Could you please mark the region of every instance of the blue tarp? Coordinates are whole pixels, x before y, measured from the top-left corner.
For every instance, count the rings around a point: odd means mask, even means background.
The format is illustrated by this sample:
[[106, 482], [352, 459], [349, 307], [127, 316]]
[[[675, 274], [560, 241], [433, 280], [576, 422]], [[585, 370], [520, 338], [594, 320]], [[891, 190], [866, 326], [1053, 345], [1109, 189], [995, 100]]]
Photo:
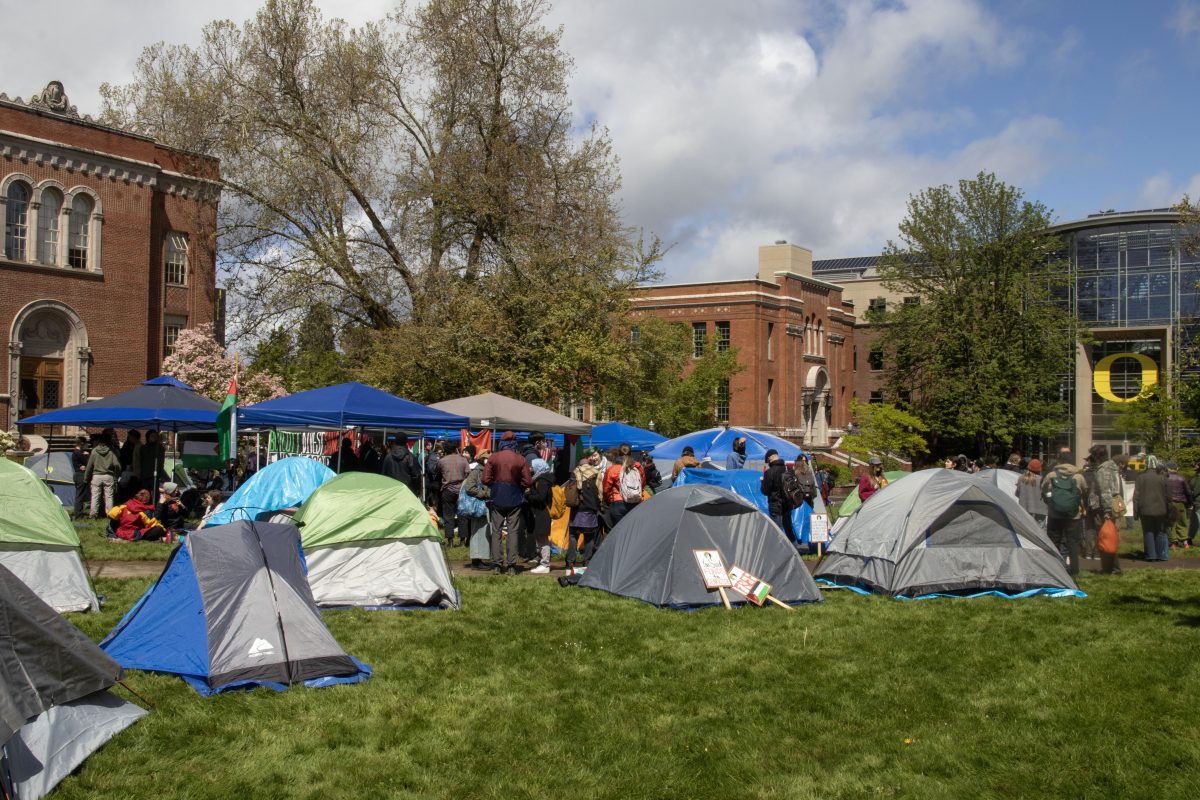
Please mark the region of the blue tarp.
[[623, 443], [629, 443], [634, 450], [649, 450], [666, 441], [668, 437], [621, 422], [610, 422], [593, 427], [591, 434], [591, 445], [600, 449], [607, 449], [618, 446]]
[[220, 509], [206, 521], [205, 528], [240, 520], [254, 520], [261, 514], [301, 505], [320, 485], [335, 477], [335, 473], [320, 461], [300, 456], [291, 456], [272, 463], [255, 473], [228, 498]]
[[238, 425], [242, 427], [315, 428], [325, 430], [335, 430], [347, 427], [391, 428], [400, 429], [457, 428], [468, 427], [468, 418], [446, 413], [357, 382], [350, 382], [286, 396], [238, 409]]
[[190, 387], [169, 376], [163, 376], [145, 382], [137, 388], [92, 402], [47, 412], [20, 420], [19, 425], [67, 425], [84, 427], [170, 430], [168, 431], [212, 430], [216, 428], [217, 403], [194, 392]]
[[732, 449], [733, 441], [739, 437], [747, 437], [746, 455], [749, 460], [763, 460], [767, 449], [775, 449], [785, 461], [792, 462], [802, 453], [801, 448], [793, 443], [772, 435], [751, 429], [729, 427], [707, 429], [671, 439], [656, 446], [650, 453], [652, 458], [672, 461], [680, 457], [684, 447], [692, 446], [696, 459], [703, 460], [706, 456], [719, 466], [723, 466]]
[[[731, 491], [754, 504], [764, 513], [769, 515], [767, 499], [760, 489], [762, 472], [758, 470], [720, 470], [689, 468], [681, 471], [673, 485], [703, 484], [722, 487]], [[792, 511], [792, 523], [795, 540], [807, 546], [809, 538], [811, 509], [806, 502]]]
[[[919, 600], [939, 598], [970, 599], [993, 596], [1005, 599], [1021, 599], [1038, 596], [1053, 598], [1086, 598], [1087, 594], [1081, 590], [1077, 590], [1049, 587], [1040, 587], [1013, 593], [996, 590], [988, 590], [965, 594], [935, 593], [913, 596], [897, 595], [895, 599], [906, 600]], [[859, 586], [843, 584], [824, 578], [816, 578], [817, 583], [850, 590], [857, 594], [871, 596], [872, 592]]]

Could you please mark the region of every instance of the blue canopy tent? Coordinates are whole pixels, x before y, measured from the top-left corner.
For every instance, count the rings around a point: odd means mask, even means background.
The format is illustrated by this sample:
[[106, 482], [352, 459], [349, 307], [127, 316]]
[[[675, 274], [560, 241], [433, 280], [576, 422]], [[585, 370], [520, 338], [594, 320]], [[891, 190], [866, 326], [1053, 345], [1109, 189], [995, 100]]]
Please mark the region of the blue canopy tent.
[[[756, 505], [764, 513], [769, 515], [767, 499], [761, 492], [760, 483], [763, 473], [758, 470], [720, 470], [689, 468], [682, 470], [674, 485], [703, 484], [725, 488]], [[793, 509], [791, 518], [795, 540], [804, 545], [809, 545], [810, 517], [813, 509], [805, 502], [799, 508]]]
[[703, 430], [674, 438], [656, 446], [650, 453], [652, 458], [673, 461], [681, 456], [684, 447], [692, 446], [696, 459], [701, 460], [707, 457], [719, 467], [723, 467], [726, 459], [732, 450], [733, 441], [739, 437], [746, 437], [746, 455], [748, 460], [763, 461], [767, 449], [775, 449], [784, 461], [793, 462], [802, 452], [801, 448], [793, 443], [767, 433], [745, 428], [722, 427]]
[[18, 425], [60, 425], [86, 427], [165, 430], [177, 431], [215, 430], [219, 404], [197, 393], [189, 386], [170, 376], [162, 376], [144, 382], [134, 389], [87, 403], [46, 412], [19, 420]]
[[611, 422], [592, 427], [590, 445], [603, 450], [618, 446], [623, 443], [629, 443], [634, 450], [647, 451], [668, 440], [665, 436], [621, 422]]
[[302, 392], [240, 408], [237, 413], [238, 424], [242, 427], [331, 430], [358, 427], [408, 429], [453, 428], [467, 427], [469, 422], [466, 417], [437, 410], [357, 382], [341, 384]]

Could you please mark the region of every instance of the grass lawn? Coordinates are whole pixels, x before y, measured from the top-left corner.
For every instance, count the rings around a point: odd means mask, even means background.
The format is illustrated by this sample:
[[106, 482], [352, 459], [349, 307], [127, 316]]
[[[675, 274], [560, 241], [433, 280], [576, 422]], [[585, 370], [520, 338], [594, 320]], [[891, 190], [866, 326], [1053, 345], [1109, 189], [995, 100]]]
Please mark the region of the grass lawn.
[[[1200, 572], [1137, 570], [1120, 577], [1082, 576], [1089, 599], [895, 601], [832, 590], [824, 603], [789, 613], [779, 608], [673, 612], [540, 578], [472, 578], [459, 581], [465, 608], [456, 612], [327, 612], [324, 617], [346, 650], [375, 666], [376, 676], [365, 684], [276, 694], [265, 689], [202, 699], [177, 678], [132, 672], [127, 680], [156, 706], [149, 716], [113, 740], [60, 786], [55, 798], [189, 797], [415, 798], [763, 798], [1194, 797], [1200, 773]], [[104, 613], [70, 617], [98, 640], [150, 583], [146, 580], [100, 580], [97, 588], [110, 598]]]

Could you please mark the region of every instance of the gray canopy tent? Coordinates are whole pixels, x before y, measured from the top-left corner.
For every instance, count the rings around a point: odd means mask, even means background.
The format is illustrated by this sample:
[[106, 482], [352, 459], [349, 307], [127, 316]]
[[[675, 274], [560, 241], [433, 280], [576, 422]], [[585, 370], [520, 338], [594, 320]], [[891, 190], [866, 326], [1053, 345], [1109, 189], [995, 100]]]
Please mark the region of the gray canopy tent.
[[880, 490], [854, 512], [836, 534], [814, 575], [820, 580], [840, 586], [901, 597], [916, 597], [944, 594], [964, 595], [997, 594], [1010, 597], [1043, 594], [1054, 596], [1083, 596], [1071, 579], [1058, 552], [1038, 523], [1018, 505], [1016, 498], [993, 483], [968, 474], [939, 468], [917, 472]]
[[792, 543], [774, 522], [749, 501], [724, 488], [700, 484], [690, 484], [663, 490], [639, 505], [617, 524], [593, 559], [579, 585], [641, 600], [655, 605], [683, 609], [722, 604], [719, 595], [706, 589], [692, 550], [719, 550], [726, 568], [739, 567], [772, 585], [771, 594], [781, 602], [792, 605], [821, 601], [821, 594]]
[[472, 428], [481, 429], [524, 431], [535, 431], [582, 435], [590, 434], [592, 426], [533, 404], [489, 392], [432, 404], [431, 408], [450, 413], [468, 417]]

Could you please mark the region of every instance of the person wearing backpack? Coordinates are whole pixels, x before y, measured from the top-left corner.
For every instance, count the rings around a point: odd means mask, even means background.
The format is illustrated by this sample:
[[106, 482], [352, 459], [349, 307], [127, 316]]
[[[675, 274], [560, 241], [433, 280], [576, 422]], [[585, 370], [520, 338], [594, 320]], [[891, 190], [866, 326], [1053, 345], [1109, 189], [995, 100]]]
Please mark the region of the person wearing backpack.
[[1168, 482], [1164, 467], [1157, 457], [1150, 455], [1146, 457], [1146, 469], [1137, 477], [1132, 502], [1135, 517], [1142, 523], [1145, 557], [1146, 561], [1168, 561], [1168, 541], [1167, 524], [1170, 511]]
[[1079, 468], [1073, 464], [1073, 456], [1067, 449], [1060, 451], [1057, 466], [1042, 480], [1042, 490], [1046, 498], [1047, 512], [1047, 533], [1066, 561], [1069, 575], [1075, 576], [1079, 573], [1082, 554], [1083, 516], [1086, 506], [1087, 485]]
[[641, 465], [628, 451], [622, 454], [618, 452], [618, 460], [609, 467], [605, 474], [603, 484], [604, 488], [603, 496], [608, 508], [607, 516], [610, 530], [633, 508], [641, 502], [646, 483], [645, 474]]
[[790, 516], [790, 503], [785, 496], [784, 486], [785, 476], [788, 472], [785, 464], [775, 449], [768, 449], [765, 454], [766, 467], [760, 482], [760, 491], [767, 498], [768, 514], [780, 529], [787, 533], [784, 521], [786, 511]]

